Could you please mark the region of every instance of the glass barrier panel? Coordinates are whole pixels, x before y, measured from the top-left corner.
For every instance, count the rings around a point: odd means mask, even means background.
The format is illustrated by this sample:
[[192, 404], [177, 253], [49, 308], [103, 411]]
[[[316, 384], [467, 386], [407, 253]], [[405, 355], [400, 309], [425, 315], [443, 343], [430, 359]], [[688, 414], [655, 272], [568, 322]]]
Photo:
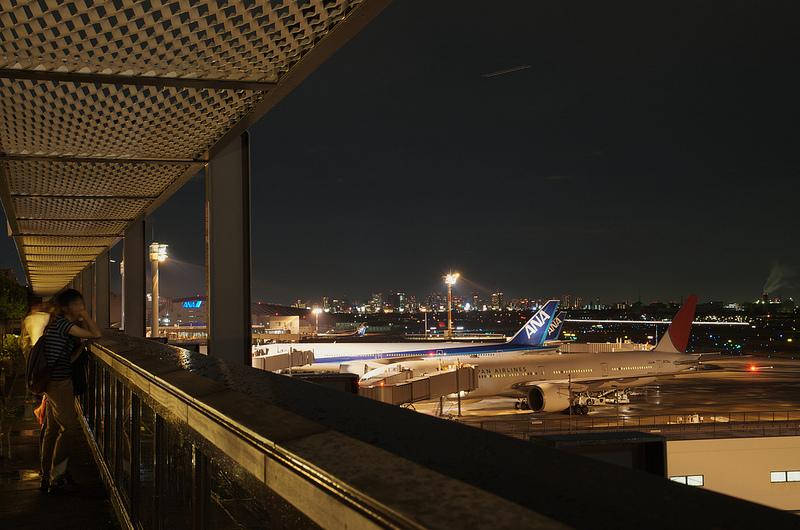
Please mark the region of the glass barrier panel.
[[120, 407], [118, 411], [120, 431], [118, 434], [118, 443], [117, 447], [120, 466], [119, 473], [119, 483], [118, 485], [122, 499], [126, 506], [127, 510], [131, 511], [131, 460], [132, 456], [131, 451], [131, 439], [132, 407], [131, 390], [126, 386], [118, 385], [118, 389], [121, 390], [119, 398]]
[[166, 455], [164, 466], [164, 472], [160, 474], [161, 483], [158, 492], [160, 496], [162, 527], [172, 530], [192, 528], [192, 519], [194, 476], [193, 448], [180, 428], [172, 423], [164, 422], [164, 440]]
[[105, 409], [105, 450], [104, 452], [106, 463], [112, 476], [116, 482], [117, 478], [116, 469], [117, 469], [115, 440], [117, 428], [116, 421], [116, 381], [107, 369], [104, 383], [106, 396]]
[[155, 448], [155, 432], [156, 416], [153, 410], [143, 400], [139, 400], [140, 413], [139, 438], [139, 448], [140, 455], [138, 485], [136, 498], [138, 499], [135, 517], [142, 528], [154, 528], [153, 517], [155, 510], [155, 459], [156, 455]]

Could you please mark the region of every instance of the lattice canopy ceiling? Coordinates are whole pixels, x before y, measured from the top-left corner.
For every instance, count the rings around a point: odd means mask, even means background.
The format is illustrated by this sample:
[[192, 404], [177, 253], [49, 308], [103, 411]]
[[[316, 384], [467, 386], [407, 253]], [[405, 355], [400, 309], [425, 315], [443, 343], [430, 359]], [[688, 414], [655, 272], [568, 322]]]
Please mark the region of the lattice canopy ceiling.
[[146, 217], [207, 162], [210, 156], [257, 120], [392, 0], [162, 0], [118, 0], [110, 2], [49, 0], [0, 0], [0, 196], [27, 278], [34, 291], [45, 296], [60, 290], [122, 236], [127, 228]]

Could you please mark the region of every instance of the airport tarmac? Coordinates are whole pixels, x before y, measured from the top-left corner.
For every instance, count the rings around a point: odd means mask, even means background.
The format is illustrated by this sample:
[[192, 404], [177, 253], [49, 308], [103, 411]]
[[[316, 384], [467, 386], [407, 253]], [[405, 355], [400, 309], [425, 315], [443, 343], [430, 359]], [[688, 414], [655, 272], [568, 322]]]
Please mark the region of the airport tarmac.
[[[702, 370], [692, 370], [647, 386], [632, 389], [629, 404], [597, 406], [591, 407], [587, 417], [612, 416], [640, 417], [660, 415], [721, 415], [733, 413], [756, 412], [777, 412], [800, 411], [800, 360], [789, 360], [750, 356], [735, 356], [709, 360]], [[526, 421], [534, 419], [562, 419], [566, 416], [561, 413], [535, 413], [515, 409], [516, 398], [494, 398], [475, 402], [462, 399], [461, 418], [470, 421]], [[414, 404], [413, 409], [421, 413], [436, 414], [439, 404], [437, 400]], [[456, 399], [444, 399], [444, 416], [458, 417], [458, 404]]]

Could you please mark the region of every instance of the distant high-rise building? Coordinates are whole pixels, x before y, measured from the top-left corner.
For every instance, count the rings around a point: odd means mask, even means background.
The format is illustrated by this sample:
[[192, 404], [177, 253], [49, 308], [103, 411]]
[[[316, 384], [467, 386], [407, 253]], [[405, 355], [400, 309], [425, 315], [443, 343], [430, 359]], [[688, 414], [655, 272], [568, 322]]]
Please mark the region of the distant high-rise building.
[[407, 303], [406, 295], [402, 292], [398, 292], [396, 295], [397, 299], [397, 304], [394, 308], [398, 311], [404, 311], [408, 310]]
[[503, 293], [498, 291], [492, 294], [492, 309], [499, 310], [504, 308], [503, 299]]
[[372, 293], [372, 297], [371, 304], [374, 312], [379, 312], [383, 310], [384, 306], [383, 296], [382, 293]]
[[387, 309], [394, 311], [401, 311], [402, 309], [401, 297], [404, 296], [402, 293], [397, 292], [397, 293], [391, 290], [388, 296], [387, 305]]
[[567, 294], [568, 295], [562, 295], [560, 299], [560, 304], [559, 302], [560, 307], [569, 309], [570, 307], [571, 309], [571, 296]]
[[409, 295], [407, 298], [406, 302], [407, 310], [413, 312], [417, 312], [419, 308], [419, 304], [417, 303], [416, 298], [414, 295]]

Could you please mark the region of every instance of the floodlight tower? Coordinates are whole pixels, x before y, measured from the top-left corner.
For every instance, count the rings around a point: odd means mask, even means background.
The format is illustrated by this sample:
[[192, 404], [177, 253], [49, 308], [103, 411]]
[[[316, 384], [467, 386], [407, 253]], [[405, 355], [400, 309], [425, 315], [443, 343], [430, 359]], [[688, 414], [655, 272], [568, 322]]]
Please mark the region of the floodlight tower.
[[453, 273], [451, 272], [445, 276], [445, 281], [448, 287], [448, 340], [452, 340], [453, 336], [452, 331], [452, 298], [451, 293], [452, 287], [456, 282], [459, 276], [459, 273]]
[[159, 337], [159, 262], [164, 262], [167, 258], [167, 245], [163, 244], [154, 243], [149, 246], [152, 276], [153, 281], [152, 294], [151, 327], [151, 337]]
[[317, 336], [319, 333], [319, 316], [321, 312], [322, 314], [322, 309], [315, 307], [312, 311], [313, 314], [315, 314], [316, 318], [315, 332]]

